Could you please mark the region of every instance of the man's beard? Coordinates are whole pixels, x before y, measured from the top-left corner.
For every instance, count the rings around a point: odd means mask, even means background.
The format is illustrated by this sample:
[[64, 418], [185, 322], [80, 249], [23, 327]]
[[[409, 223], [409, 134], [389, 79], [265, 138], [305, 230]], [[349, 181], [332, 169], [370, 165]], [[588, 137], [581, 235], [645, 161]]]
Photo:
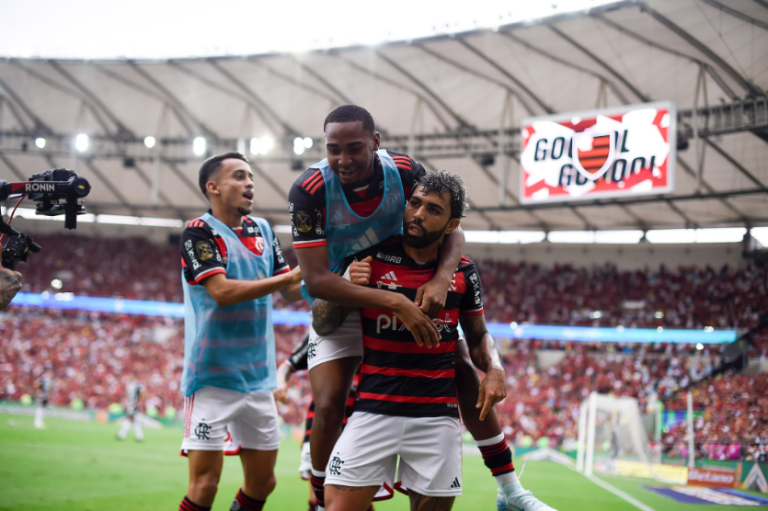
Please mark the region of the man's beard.
[[[433, 231], [426, 231], [423, 226], [423, 225], [414, 221], [407, 223], [404, 222], [403, 229], [403, 241], [409, 246], [416, 249], [423, 249], [433, 244], [443, 235], [448, 224], [447, 224], [441, 229]], [[408, 228], [411, 224], [415, 225], [421, 229], [424, 234], [420, 236], [413, 235], [408, 232]]]
[[245, 216], [250, 215], [251, 211], [252, 213], [252, 208], [238, 207], [237, 209], [238, 213], [242, 216]]

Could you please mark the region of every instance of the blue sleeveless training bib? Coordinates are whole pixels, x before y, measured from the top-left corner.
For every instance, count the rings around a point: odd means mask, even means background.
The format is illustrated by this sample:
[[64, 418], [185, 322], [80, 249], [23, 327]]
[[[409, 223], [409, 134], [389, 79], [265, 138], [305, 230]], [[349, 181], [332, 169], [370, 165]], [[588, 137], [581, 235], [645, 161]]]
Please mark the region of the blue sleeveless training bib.
[[[185, 308], [185, 351], [181, 390], [187, 398], [204, 385], [245, 392], [276, 388], [276, 372], [275, 343], [272, 319], [272, 296], [268, 295], [259, 299], [222, 307], [217, 305], [204, 286], [190, 286], [182, 276]], [[264, 240], [264, 250], [262, 256], [257, 256], [245, 247], [231, 228], [208, 213], [199, 217], [221, 236], [227, 247], [226, 278], [249, 281], [273, 276], [274, 258], [272, 249], [273, 231], [265, 219], [249, 216], [258, 226]]]
[[[405, 196], [399, 172], [395, 163], [385, 149], [377, 151], [383, 170], [383, 194], [381, 203], [369, 217], [361, 217], [351, 209], [338, 178], [331, 169], [326, 158], [311, 167], [320, 169], [325, 182], [326, 200], [325, 230], [330, 271], [337, 271], [346, 258], [381, 242], [394, 235], [402, 233], [403, 214], [405, 209]], [[309, 296], [304, 285], [302, 283], [302, 294], [312, 304], [313, 298]]]

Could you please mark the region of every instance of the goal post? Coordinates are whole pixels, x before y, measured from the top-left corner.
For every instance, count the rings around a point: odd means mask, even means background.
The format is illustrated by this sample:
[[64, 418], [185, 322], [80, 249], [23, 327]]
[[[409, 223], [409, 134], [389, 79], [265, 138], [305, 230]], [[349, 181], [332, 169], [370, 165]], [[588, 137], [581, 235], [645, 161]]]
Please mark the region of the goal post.
[[655, 475], [652, 467], [653, 457], [649, 440], [642, 418], [637, 400], [633, 398], [604, 395], [593, 392], [580, 406], [578, 424], [577, 470], [590, 477], [595, 471], [615, 473], [619, 464], [640, 463], [643, 470]]

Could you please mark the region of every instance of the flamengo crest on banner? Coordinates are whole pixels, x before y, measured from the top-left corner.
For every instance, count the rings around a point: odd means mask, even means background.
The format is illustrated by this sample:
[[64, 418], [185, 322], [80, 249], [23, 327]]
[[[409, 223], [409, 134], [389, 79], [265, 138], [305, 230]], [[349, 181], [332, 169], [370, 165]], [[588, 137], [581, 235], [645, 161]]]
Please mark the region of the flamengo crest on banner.
[[604, 198], [626, 197], [674, 192], [674, 176], [676, 149], [676, 108], [674, 104], [666, 102], [635, 105], [599, 110], [526, 119], [522, 125], [521, 180], [521, 199], [523, 203], [558, 202]]

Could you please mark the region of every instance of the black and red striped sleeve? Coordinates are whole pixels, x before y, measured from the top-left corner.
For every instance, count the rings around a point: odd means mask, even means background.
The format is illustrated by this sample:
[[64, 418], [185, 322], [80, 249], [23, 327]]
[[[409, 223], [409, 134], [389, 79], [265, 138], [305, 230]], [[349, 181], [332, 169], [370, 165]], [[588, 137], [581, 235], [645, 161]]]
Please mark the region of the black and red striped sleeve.
[[200, 219], [191, 220], [182, 233], [180, 245], [182, 265], [185, 279], [189, 285], [199, 285], [207, 278], [213, 275], [221, 273], [226, 274], [226, 267], [214, 235], [210, 227]]
[[392, 153], [391, 151], [390, 155], [393, 159], [399, 171], [406, 200], [408, 200], [412, 193], [414, 184], [426, 174], [425, 168], [420, 164], [407, 155], [399, 153]]
[[460, 313], [463, 315], [480, 315], [484, 313], [483, 299], [482, 294], [482, 286], [480, 276], [476, 266], [468, 257], [463, 256], [459, 266], [459, 271], [463, 272], [466, 288], [460, 303]]
[[279, 239], [275, 236], [273, 231], [272, 235], [273, 241], [272, 243], [273, 247], [273, 276], [275, 276], [290, 272], [291, 268], [284, 255], [282, 249]]
[[294, 183], [289, 192], [289, 211], [291, 218], [294, 248], [296, 249], [326, 246], [326, 236], [324, 231], [325, 195], [325, 182], [319, 169], [310, 168], [298, 179]]

